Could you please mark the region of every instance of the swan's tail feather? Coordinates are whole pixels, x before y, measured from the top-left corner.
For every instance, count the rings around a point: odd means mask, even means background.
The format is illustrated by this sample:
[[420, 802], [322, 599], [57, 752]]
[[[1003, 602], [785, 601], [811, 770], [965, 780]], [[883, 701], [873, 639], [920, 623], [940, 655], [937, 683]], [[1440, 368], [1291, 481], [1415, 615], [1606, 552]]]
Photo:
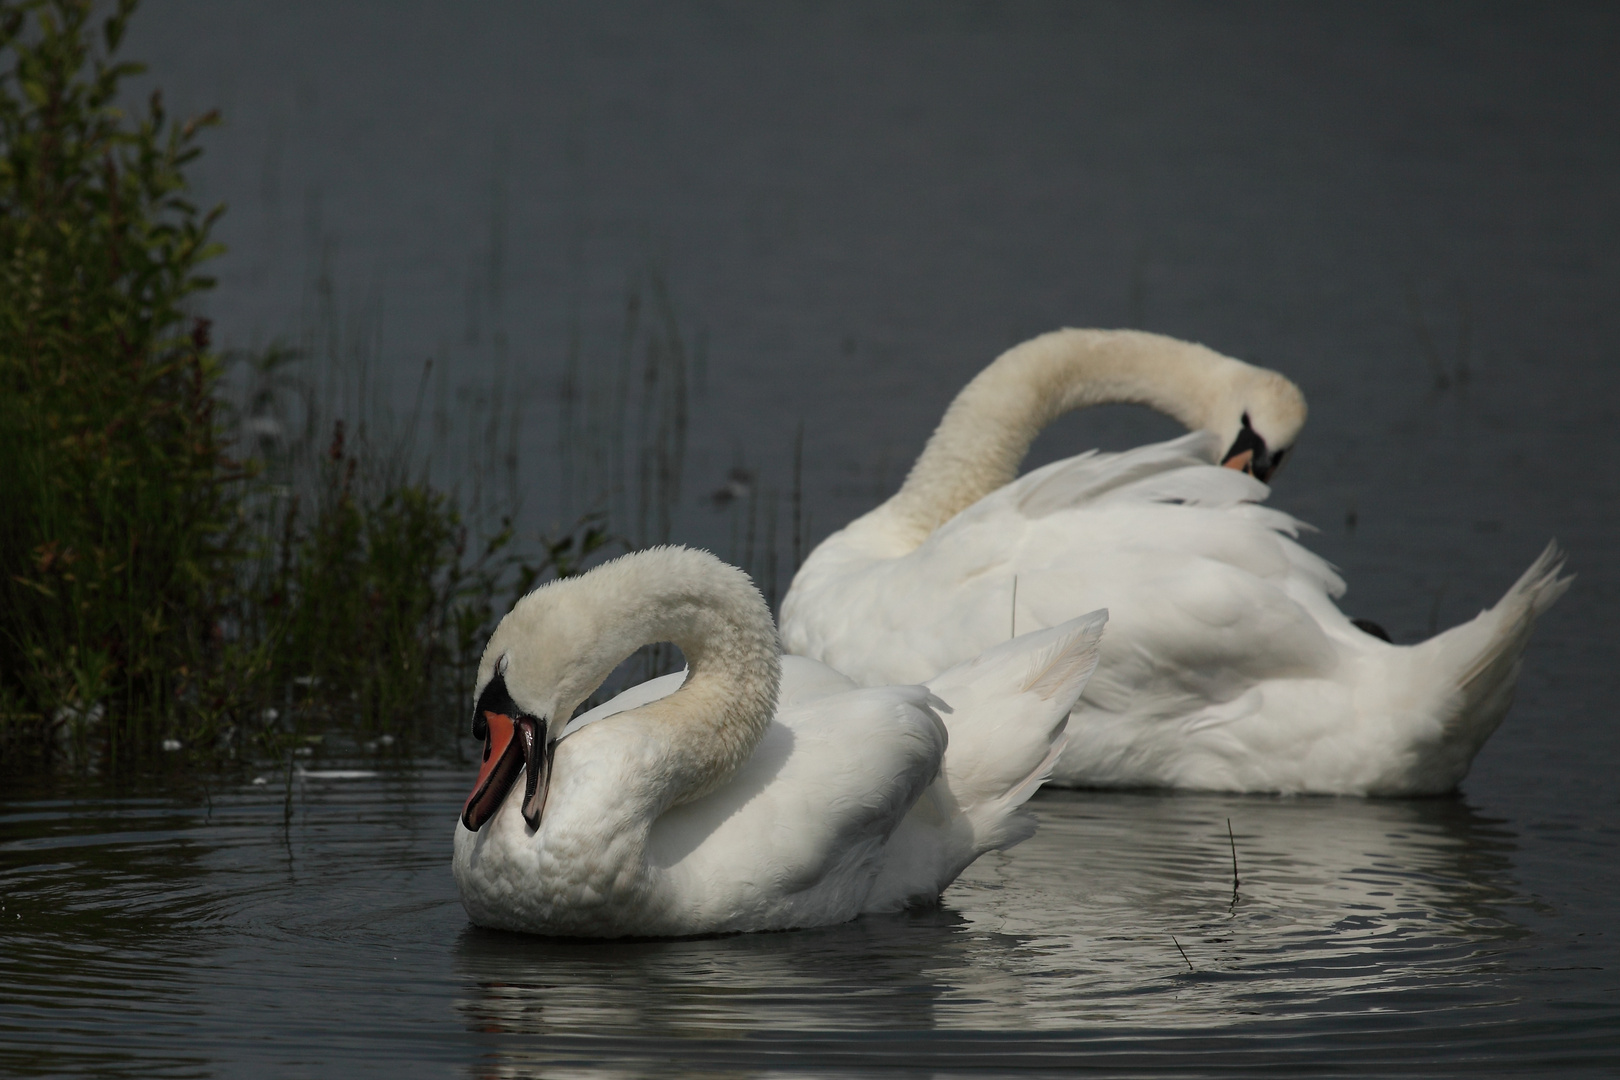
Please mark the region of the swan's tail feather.
[[1461, 696], [1459, 707], [1446, 723], [1454, 730], [1467, 725], [1475, 714], [1497, 714], [1491, 724], [1493, 730], [1510, 703], [1519, 672], [1522, 653], [1529, 640], [1534, 623], [1567, 589], [1574, 578], [1560, 575], [1566, 559], [1555, 542], [1551, 543], [1494, 607], [1481, 614], [1480, 619], [1494, 617], [1494, 630], [1487, 644], [1461, 673], [1457, 681]]
[[1054, 740], [1048, 753], [1037, 768], [1018, 785], [999, 798], [982, 805], [970, 814], [977, 851], [1002, 850], [1015, 846], [1034, 835], [1037, 823], [1033, 815], [1021, 808], [1051, 776], [1068, 738], [1066, 731]]
[[1033, 819], [1020, 809], [1050, 775], [1064, 744], [1068, 716], [1097, 664], [1107, 611], [1097, 611], [1052, 628], [1023, 635], [930, 679], [929, 689], [950, 705], [944, 716], [950, 739], [939, 782], [944, 785], [971, 829], [973, 854], [1011, 846], [1034, 832]]
[[1050, 701], [1076, 684], [1082, 688], [1099, 662], [1101, 632], [1107, 618], [1107, 611], [1098, 611], [1076, 620], [1080, 625], [1057, 639], [1034, 657], [1019, 693], [1032, 693], [1043, 701]]
[[975, 859], [989, 850], [1008, 848], [1034, 834], [1035, 818], [1022, 807], [1051, 774], [1065, 745], [1068, 716], [1096, 665], [1107, 611], [1098, 611], [1052, 628], [1022, 635], [930, 679], [927, 685], [949, 738], [939, 775], [890, 837], [884, 865], [867, 898], [866, 911], [893, 910], [911, 904], [931, 902]]
[[1512, 702], [1525, 650], [1535, 623], [1567, 589], [1574, 577], [1561, 575], [1566, 558], [1554, 540], [1495, 605], [1468, 622], [1447, 631], [1413, 648], [1414, 671], [1442, 672], [1438, 687], [1445, 696], [1435, 713], [1441, 720], [1429, 755], [1419, 755], [1416, 763], [1428, 779], [1418, 787], [1438, 791], [1449, 790], [1462, 780], [1479, 749], [1500, 724]]

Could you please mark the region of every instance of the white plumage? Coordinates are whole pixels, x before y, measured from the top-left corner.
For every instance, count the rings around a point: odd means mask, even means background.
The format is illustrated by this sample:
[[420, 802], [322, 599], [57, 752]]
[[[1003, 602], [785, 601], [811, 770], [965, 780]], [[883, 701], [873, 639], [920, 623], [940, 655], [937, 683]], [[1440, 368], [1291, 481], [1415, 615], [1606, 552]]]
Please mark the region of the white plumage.
[[662, 936], [822, 925], [934, 899], [979, 853], [1018, 842], [1034, 829], [1022, 805], [1048, 774], [1062, 744], [1066, 718], [1095, 662], [1104, 616], [1101, 612], [1004, 644], [921, 685], [863, 688], [815, 660], [778, 656], [770, 614], [746, 575], [705, 553], [667, 547], [624, 557], [575, 579], [550, 585], [523, 599], [492, 637], [479, 674], [481, 709], [499, 677], [522, 724], [568, 714], [628, 652], [648, 641], [674, 640], [688, 659], [689, 671], [650, 681], [575, 719], [555, 745], [536, 829], [524, 817], [525, 785], [513, 782], [487, 820], [456, 829], [454, 871], [467, 913], [480, 925], [567, 936]]
[[[958, 396], [899, 495], [824, 541], [803, 564], [782, 607], [782, 634], [787, 650], [815, 657], [865, 683], [920, 680], [1019, 631], [1056, 624], [1080, 611], [1107, 606], [1112, 617], [1098, 669], [1075, 710], [1053, 784], [1072, 786], [1157, 786], [1237, 791], [1375, 794], [1432, 794], [1453, 789], [1508, 708], [1531, 625], [1567, 587], [1557, 549], [1551, 545], [1494, 608], [1416, 647], [1393, 646], [1356, 627], [1332, 602], [1345, 587], [1332, 568], [1294, 541], [1301, 523], [1261, 504], [1270, 489], [1243, 470], [1216, 466], [1241, 416], [1262, 456], [1281, 457], [1304, 421], [1304, 407], [1276, 391], [1275, 375], [1170, 339], [1128, 332], [1062, 331], [1025, 344], [1003, 356]], [[1035, 432], [1063, 409], [1103, 399], [1093, 383], [1105, 375], [1122, 397], [1167, 408], [1179, 383], [1209, 400], [1172, 410], [1202, 430], [1125, 454], [1082, 454], [1011, 480]], [[1259, 401], [1249, 386], [1264, 385], [1271, 404]], [[1220, 377], [1193, 374], [1206, 365]]]

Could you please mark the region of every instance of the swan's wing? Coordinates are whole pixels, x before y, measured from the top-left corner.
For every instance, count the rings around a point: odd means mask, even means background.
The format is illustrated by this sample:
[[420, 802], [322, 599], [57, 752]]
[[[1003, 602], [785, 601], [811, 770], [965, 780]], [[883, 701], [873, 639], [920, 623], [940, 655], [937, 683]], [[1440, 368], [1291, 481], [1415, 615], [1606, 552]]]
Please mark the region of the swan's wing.
[[885, 842], [938, 773], [948, 737], [923, 686], [857, 689], [781, 709], [757, 752], [721, 790], [665, 813], [653, 826], [648, 852], [651, 863], [666, 870], [671, 891], [721, 924], [743, 929], [770, 912], [775, 925], [811, 925], [858, 914], [879, 867]]
[[[1110, 455], [1089, 454], [1056, 462], [1026, 475], [983, 500], [937, 532], [943, 541], [952, 529], [972, 530], [981, 514], [985, 523], [1005, 528], [1019, 517], [1030, 523], [1025, 532], [1039, 533], [1034, 521], [1052, 515], [1075, 514], [1056, 530], [1096, 550], [1104, 543], [1142, 547], [1165, 555], [1176, 553], [1211, 558], [1285, 585], [1295, 600], [1306, 604], [1343, 595], [1345, 584], [1330, 564], [1293, 541], [1309, 527], [1286, 513], [1259, 505], [1269, 497], [1270, 487], [1247, 474], [1211, 465], [1219, 445], [1208, 432], [1195, 432], [1180, 438]], [[1160, 513], [1155, 509], [1177, 507], [1207, 513]], [[1146, 515], [1132, 515], [1133, 510], [1150, 510]], [[1096, 527], [1097, 535], [1081, 531]]]
[[[1216, 467], [1219, 443], [1212, 433], [1198, 431], [1170, 440], [1115, 453], [1092, 451], [1054, 462], [1025, 475], [984, 497], [941, 528], [968, 526], [982, 518], [994, 519], [1012, 514], [1033, 520], [1058, 511], [1088, 508], [1111, 504], [1160, 503], [1226, 508], [1265, 501], [1270, 491], [1266, 484], [1241, 471]], [[1277, 515], [1291, 535], [1300, 525], [1285, 515]]]
[[996, 513], [998, 503], [1008, 503], [1027, 517], [1039, 517], [1059, 509], [1069, 509], [1094, 503], [1114, 492], [1129, 491], [1128, 497], [1142, 497], [1181, 501], [1263, 501], [1268, 490], [1265, 484], [1237, 470], [1226, 469], [1223, 476], [1216, 476], [1218, 491], [1207, 486], [1194, 493], [1164, 482], [1166, 477], [1182, 473], [1185, 469], [1213, 465], [1220, 447], [1213, 434], [1201, 430], [1169, 441], [1142, 446], [1120, 453], [1088, 453], [1061, 460], [1030, 473], [987, 497], [968, 512], [983, 506], [987, 512]]
[[1336, 663], [1327, 639], [1358, 634], [1330, 601], [1343, 586], [1330, 566], [1294, 542], [1295, 520], [1252, 501], [1267, 489], [1238, 471], [1196, 462], [1200, 438], [1192, 436], [1116, 455], [1093, 455], [1048, 466], [994, 493], [941, 527], [916, 549], [898, 558], [866, 557], [847, 549], [808, 565], [784, 609], [784, 640], [865, 683], [924, 680], [1019, 633], [1058, 624], [1087, 611], [1107, 607], [1112, 613], [1101, 669], [1085, 699], [1101, 703], [1109, 686], [1125, 691], [1165, 678], [1170, 695], [1156, 714], [1206, 690], [1204, 675], [1228, 682], [1222, 701], [1250, 679], [1319, 671]]
[[1112, 618], [1103, 645], [1103, 662], [1082, 698], [1090, 705], [1149, 718], [1177, 716], [1205, 701], [1228, 701], [1261, 679], [1323, 675], [1338, 665], [1338, 654], [1317, 613], [1295, 599], [1294, 592], [1313, 592], [1337, 616], [1318, 582], [1314, 589], [1299, 580], [1300, 566], [1287, 549], [1297, 546], [1262, 523], [1231, 512], [1157, 504], [1124, 504], [1049, 515], [1029, 530], [1018, 559], [1019, 618], [1031, 627], [1052, 625], [1092, 607], [1108, 607]]

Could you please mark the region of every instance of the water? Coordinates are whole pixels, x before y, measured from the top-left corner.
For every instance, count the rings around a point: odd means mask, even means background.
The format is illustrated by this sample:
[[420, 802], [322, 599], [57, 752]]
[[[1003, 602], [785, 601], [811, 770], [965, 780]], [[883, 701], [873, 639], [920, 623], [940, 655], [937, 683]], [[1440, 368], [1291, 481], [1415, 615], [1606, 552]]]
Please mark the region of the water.
[[[229, 118], [201, 163], [201, 194], [231, 203], [212, 313], [227, 344], [319, 337], [323, 354], [366, 366], [370, 396], [403, 412], [424, 359], [435, 358], [448, 429], [508, 408], [526, 522], [565, 517], [558, 399], [571, 339], [589, 369], [615, 357], [627, 282], [663, 275], [687, 340], [704, 347], [675, 536], [728, 551], [735, 519], [707, 498], [740, 462], [782, 495], [798, 423], [805, 425], [804, 499], [814, 539], [888, 495], [954, 391], [1004, 345], [1059, 325], [1143, 325], [1278, 367], [1305, 387], [1313, 414], [1274, 502], [1323, 528], [1307, 542], [1345, 570], [1348, 608], [1412, 642], [1491, 603], [1552, 535], [1565, 542], [1579, 580], [1536, 631], [1513, 710], [1454, 799], [1389, 801], [1044, 792], [1037, 838], [974, 866], [936, 911], [806, 932], [663, 943], [570, 944], [483, 933], [465, 922], [448, 871], [450, 829], [471, 768], [388, 762], [374, 779], [251, 783], [252, 776], [107, 786], [73, 779], [0, 791], [0, 1070], [26, 1075], [442, 1075], [1074, 1071], [1178, 1075], [1612, 1072], [1620, 1063], [1620, 897], [1615, 560], [1620, 544], [1619, 84], [1611, 77], [1620, 17], [1604, 5], [740, 5], [320, 4], [148, 1], [130, 37], [181, 112], [220, 104]], [[1034, 458], [1168, 435], [1170, 424], [1125, 409], [1060, 423]], [[486, 459], [457, 434], [439, 465], [451, 477]], [[1242, 880], [1233, 902], [1229, 818]]]
[[[577, 943], [483, 931], [467, 924], [448, 873], [449, 839], [468, 771], [393, 769], [370, 778], [264, 784], [216, 780], [212, 791], [78, 794], [13, 803], [0, 821], [5, 929], [0, 968], [0, 1067], [12, 1075], [184, 1076], [325, 1075], [566, 1075], [590, 1065], [629, 1075], [906, 1072], [1096, 1069], [1102, 1072], [1420, 1074], [1452, 1068], [1464, 1054], [1484, 1073], [1618, 1065], [1613, 942], [1602, 910], [1539, 894], [1518, 865], [1533, 834], [1462, 799], [1383, 801], [1049, 792], [1037, 800], [1041, 831], [1018, 850], [981, 859], [935, 909], [809, 931], [661, 942]], [[1613, 844], [1575, 832], [1559, 859], [1569, 880], [1612, 873]]]

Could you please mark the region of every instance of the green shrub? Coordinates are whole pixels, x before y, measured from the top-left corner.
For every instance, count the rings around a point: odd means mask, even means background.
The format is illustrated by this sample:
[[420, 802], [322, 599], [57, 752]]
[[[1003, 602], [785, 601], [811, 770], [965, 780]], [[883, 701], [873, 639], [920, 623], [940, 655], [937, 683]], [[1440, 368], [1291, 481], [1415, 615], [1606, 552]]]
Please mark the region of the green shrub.
[[217, 650], [219, 605], [234, 582], [240, 546], [237, 523], [243, 470], [227, 456], [214, 397], [219, 370], [205, 321], [187, 316], [185, 300], [211, 283], [197, 268], [220, 249], [208, 239], [219, 209], [203, 214], [185, 198], [184, 167], [198, 153], [193, 140], [213, 114], [180, 125], [169, 120], [156, 93], [142, 113], [127, 115], [118, 102], [118, 83], [140, 66], [111, 62], [135, 3], [125, 0], [96, 29], [86, 0], [6, 0], [0, 6], [0, 199], [0, 564], [0, 701], [9, 721], [80, 741], [85, 727], [104, 717], [113, 749], [120, 737], [150, 738]]

